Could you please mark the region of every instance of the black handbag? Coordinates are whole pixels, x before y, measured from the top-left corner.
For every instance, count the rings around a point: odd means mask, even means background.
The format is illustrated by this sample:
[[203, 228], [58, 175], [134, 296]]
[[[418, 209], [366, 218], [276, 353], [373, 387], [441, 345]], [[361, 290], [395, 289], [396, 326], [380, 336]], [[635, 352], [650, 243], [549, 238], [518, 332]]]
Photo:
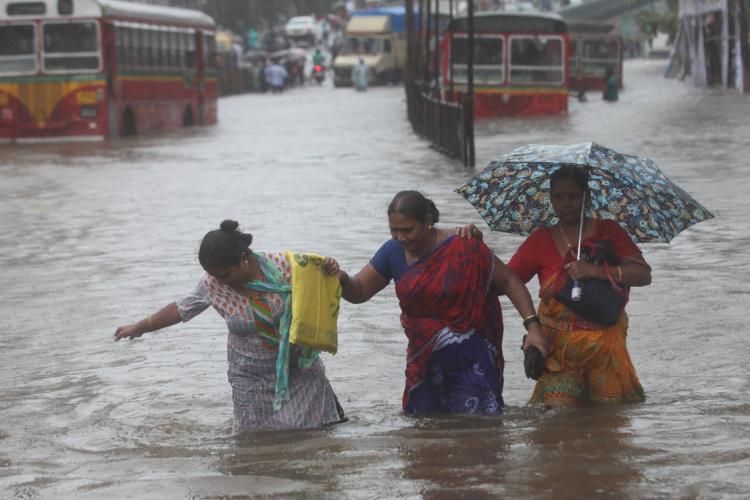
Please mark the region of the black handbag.
[[[572, 289], [574, 285], [574, 280], [568, 277], [563, 287], [555, 294], [554, 298], [575, 312], [598, 324], [609, 326], [616, 324], [626, 302], [626, 297], [624, 293], [615, 289], [610, 281], [592, 278], [580, 281], [582, 294], [578, 301], [572, 301]], [[612, 251], [611, 242], [604, 240], [595, 240], [592, 247], [582, 248], [582, 258], [596, 265], [615, 265], [620, 263]]]

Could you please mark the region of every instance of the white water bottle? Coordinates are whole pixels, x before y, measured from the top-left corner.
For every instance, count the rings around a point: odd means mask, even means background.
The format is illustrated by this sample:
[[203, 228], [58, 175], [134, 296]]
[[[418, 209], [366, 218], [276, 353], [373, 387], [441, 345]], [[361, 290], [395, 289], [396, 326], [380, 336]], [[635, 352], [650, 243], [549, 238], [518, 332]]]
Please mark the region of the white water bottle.
[[579, 280], [574, 280], [573, 285], [571, 289], [571, 300], [575, 302], [577, 302], [581, 300], [582, 296], [582, 284]]

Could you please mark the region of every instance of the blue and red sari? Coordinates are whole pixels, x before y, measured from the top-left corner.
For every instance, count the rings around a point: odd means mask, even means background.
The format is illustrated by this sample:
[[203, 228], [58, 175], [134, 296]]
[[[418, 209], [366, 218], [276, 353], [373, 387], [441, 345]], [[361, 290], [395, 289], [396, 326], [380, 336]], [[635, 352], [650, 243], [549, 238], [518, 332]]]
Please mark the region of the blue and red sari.
[[502, 394], [504, 360], [502, 354], [502, 321], [500, 303], [492, 288], [495, 256], [492, 251], [480, 240], [450, 237], [437, 246], [431, 253], [410, 264], [395, 286], [402, 312], [401, 322], [408, 340], [406, 375], [406, 385], [403, 397], [403, 409], [409, 413], [423, 413], [440, 412], [489, 414], [500, 413], [503, 407]]

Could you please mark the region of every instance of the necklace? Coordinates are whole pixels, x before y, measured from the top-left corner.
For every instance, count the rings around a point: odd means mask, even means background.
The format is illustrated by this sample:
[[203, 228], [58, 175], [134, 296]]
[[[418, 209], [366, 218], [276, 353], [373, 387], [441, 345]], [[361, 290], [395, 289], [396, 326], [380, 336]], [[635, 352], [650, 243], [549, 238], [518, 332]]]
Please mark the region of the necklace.
[[[572, 249], [574, 246], [570, 241], [567, 235], [563, 225], [560, 221], [559, 228], [562, 236], [566, 245], [567, 245], [568, 249]], [[583, 224], [585, 229], [585, 221]], [[581, 229], [579, 226], [579, 230]]]

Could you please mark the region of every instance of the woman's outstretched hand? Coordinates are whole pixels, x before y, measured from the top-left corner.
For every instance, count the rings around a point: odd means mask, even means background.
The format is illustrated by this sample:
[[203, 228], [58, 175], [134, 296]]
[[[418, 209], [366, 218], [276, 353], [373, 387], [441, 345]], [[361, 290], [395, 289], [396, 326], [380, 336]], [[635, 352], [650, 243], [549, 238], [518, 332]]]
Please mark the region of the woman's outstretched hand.
[[454, 234], [462, 238], [468, 239], [475, 238], [481, 241], [483, 240], [483, 235], [482, 231], [478, 229], [475, 225], [470, 223], [462, 227], [458, 227], [454, 229]]
[[121, 326], [116, 329], [115, 336], [115, 341], [119, 340], [123, 338], [136, 338], [140, 337], [145, 333], [142, 329], [138, 327], [138, 323], [133, 324]]

